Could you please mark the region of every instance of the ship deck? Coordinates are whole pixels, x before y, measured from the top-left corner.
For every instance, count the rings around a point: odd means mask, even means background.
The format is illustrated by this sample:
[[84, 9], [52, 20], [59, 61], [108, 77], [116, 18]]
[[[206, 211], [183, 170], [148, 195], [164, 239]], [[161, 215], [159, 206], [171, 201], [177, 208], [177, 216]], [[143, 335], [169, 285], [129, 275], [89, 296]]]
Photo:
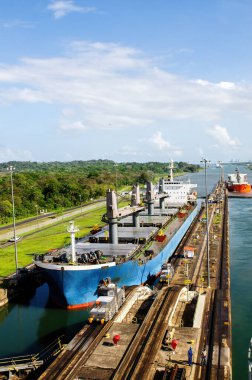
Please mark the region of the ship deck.
[[[153, 235], [158, 232], [158, 228], [156, 227], [138, 227], [130, 226], [128, 227], [118, 227], [118, 235], [119, 243], [121, 240], [121, 242], [125, 241], [125, 243], [135, 241], [137, 244], [140, 241], [148, 242]], [[92, 236], [99, 240], [99, 242], [103, 242], [104, 239], [108, 240], [107, 231], [103, 230]]]
[[102, 251], [104, 257], [105, 256], [111, 257], [116, 256], [121, 256], [128, 257], [132, 255], [138, 248], [139, 246], [135, 244], [121, 244], [99, 243], [94, 243], [86, 242], [84, 243], [78, 243], [76, 246], [76, 251], [77, 255], [80, 254], [87, 253], [91, 251], [98, 250]]
[[[161, 227], [167, 223], [171, 217], [171, 216], [175, 215], [178, 210], [179, 209], [173, 208], [171, 209], [155, 209], [154, 211], [154, 215], [149, 215], [144, 212], [139, 213], [140, 225], [142, 227], [155, 226], [160, 228]], [[126, 227], [133, 226], [133, 221], [131, 216], [129, 216], [122, 219], [118, 222], [118, 226], [121, 227]]]
[[[165, 235], [163, 241], [158, 241], [157, 236], [160, 232], [160, 228], [152, 226], [152, 227], [138, 227], [128, 226], [118, 227], [118, 244], [113, 244], [108, 242], [108, 232], [107, 228], [100, 231], [90, 237], [76, 243], [75, 248], [77, 259], [83, 255], [92, 252], [100, 251], [102, 256], [99, 261], [100, 264], [108, 263], [114, 261], [118, 263], [124, 262], [131, 259], [135, 259], [144, 262], [150, 258], [145, 256], [155, 257], [160, 251], [169, 241], [184, 222], [185, 218], [149, 215], [142, 215], [152, 222], [163, 219], [162, 227], [162, 231], [161, 235]], [[59, 259], [62, 254], [66, 254], [66, 257], [71, 257], [71, 246], [60, 250], [47, 253], [43, 258], [43, 262], [53, 263], [63, 265], [68, 265], [68, 261], [61, 260]], [[78, 265], [90, 265], [90, 262], [78, 262]], [[99, 262], [94, 261], [93, 264], [97, 264]], [[144, 252], [148, 250], [148, 255]]]

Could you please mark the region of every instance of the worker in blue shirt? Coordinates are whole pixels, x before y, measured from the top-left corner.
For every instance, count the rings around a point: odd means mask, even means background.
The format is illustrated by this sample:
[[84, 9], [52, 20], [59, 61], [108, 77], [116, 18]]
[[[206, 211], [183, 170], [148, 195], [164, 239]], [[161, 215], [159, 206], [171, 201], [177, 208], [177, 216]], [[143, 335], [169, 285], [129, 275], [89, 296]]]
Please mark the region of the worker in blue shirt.
[[193, 353], [191, 346], [188, 351], [188, 363], [190, 367], [192, 365], [192, 361]]

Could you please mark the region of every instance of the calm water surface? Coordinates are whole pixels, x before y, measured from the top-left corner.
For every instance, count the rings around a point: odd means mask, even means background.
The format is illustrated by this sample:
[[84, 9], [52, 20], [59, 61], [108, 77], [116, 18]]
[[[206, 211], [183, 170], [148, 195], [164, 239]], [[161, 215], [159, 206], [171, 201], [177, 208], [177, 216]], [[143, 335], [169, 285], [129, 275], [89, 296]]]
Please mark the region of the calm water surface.
[[230, 243], [231, 265], [231, 285], [232, 307], [233, 360], [233, 379], [247, 379], [247, 354], [249, 341], [252, 336], [252, 251], [252, 199], [234, 199], [229, 202], [230, 226]]
[[35, 294], [30, 300], [17, 304], [12, 304], [0, 309], [0, 357], [34, 353], [38, 353], [46, 346], [59, 336], [64, 335], [63, 341], [67, 341], [73, 337], [78, 330], [83, 326], [87, 319], [88, 310], [79, 310], [69, 311], [57, 308], [50, 304], [48, 297], [48, 288], [46, 284], [37, 289]]
[[[48, 301], [48, 288], [46, 284], [39, 288], [31, 299], [19, 304], [10, 304], [6, 307], [0, 309], [0, 357], [25, 354], [38, 352], [57, 337], [64, 334], [67, 340], [71, 339], [84, 324], [87, 319], [88, 312], [84, 310], [68, 311], [56, 308]], [[252, 302], [251, 290], [252, 286], [252, 199], [234, 199], [229, 201], [230, 223], [231, 281], [232, 314], [233, 328], [233, 380], [247, 379], [247, 350], [249, 341], [252, 334], [252, 320], [251, 316]], [[204, 171], [184, 177], [194, 183], [198, 183], [198, 196], [205, 197]], [[220, 168], [208, 168], [207, 173], [207, 179], [208, 191], [210, 192], [220, 176]], [[225, 173], [232, 173], [236, 166], [225, 167]], [[243, 168], [239, 169], [252, 177], [249, 171]]]

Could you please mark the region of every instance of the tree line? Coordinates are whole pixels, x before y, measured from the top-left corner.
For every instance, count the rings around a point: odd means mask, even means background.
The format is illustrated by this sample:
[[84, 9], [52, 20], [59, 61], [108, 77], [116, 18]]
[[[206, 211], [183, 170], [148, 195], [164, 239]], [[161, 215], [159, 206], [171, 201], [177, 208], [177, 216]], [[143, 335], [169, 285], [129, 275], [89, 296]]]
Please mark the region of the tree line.
[[[143, 184], [147, 181], [153, 181], [159, 177], [167, 176], [168, 172], [168, 164], [155, 162], [141, 163], [132, 162], [128, 163], [116, 163], [110, 160], [91, 160], [87, 161], [57, 162], [42, 163], [34, 162], [23, 162], [15, 161], [4, 163], [0, 163], [0, 208], [1, 222], [6, 223], [11, 220], [12, 212], [11, 190], [10, 173], [6, 170], [10, 166], [16, 167], [13, 173], [13, 180], [15, 207], [15, 211], [16, 217], [20, 219], [35, 215], [41, 211], [56, 211], [80, 205], [90, 200], [105, 196], [107, 188], [118, 189], [138, 183]], [[174, 173], [191, 172], [199, 171], [199, 165], [190, 164], [182, 162], [176, 162]]]

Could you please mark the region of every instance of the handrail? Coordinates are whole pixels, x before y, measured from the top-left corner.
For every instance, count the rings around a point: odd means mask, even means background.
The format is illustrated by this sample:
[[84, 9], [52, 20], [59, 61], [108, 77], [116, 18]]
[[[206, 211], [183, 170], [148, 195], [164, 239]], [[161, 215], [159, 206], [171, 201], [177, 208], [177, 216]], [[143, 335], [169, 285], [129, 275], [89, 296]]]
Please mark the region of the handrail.
[[41, 350], [41, 352], [34, 354], [30, 354], [10, 357], [0, 358], [0, 371], [7, 371], [11, 368], [15, 369], [15, 370], [27, 368], [31, 368], [31, 367], [35, 369], [42, 365], [46, 359], [52, 355], [58, 354], [65, 347], [62, 344], [61, 340], [64, 335], [57, 338], [47, 346]]

